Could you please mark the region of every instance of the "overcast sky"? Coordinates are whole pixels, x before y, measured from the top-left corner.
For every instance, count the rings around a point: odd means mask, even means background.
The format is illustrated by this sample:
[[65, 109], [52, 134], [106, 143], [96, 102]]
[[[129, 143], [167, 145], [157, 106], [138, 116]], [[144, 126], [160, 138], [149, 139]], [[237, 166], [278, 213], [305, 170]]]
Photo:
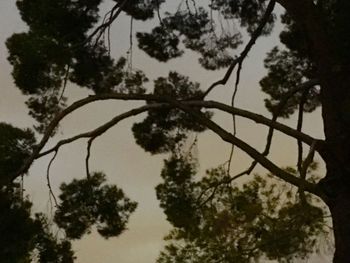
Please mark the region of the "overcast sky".
[[[139, 203], [137, 210], [131, 217], [128, 230], [118, 238], [113, 238], [106, 241], [93, 234], [74, 244], [79, 263], [153, 263], [163, 245], [162, 240], [170, 228], [156, 200], [154, 188], [161, 181], [159, 175], [165, 155], [151, 156], [135, 144], [130, 129], [133, 122], [142, 118], [140, 117], [124, 121], [96, 140], [92, 147], [91, 170], [103, 170], [107, 175], [110, 182], [119, 185], [129, 197]], [[11, 76], [11, 68], [6, 59], [7, 53], [4, 42], [13, 32], [21, 32], [26, 29], [19, 17], [14, 0], [1, 0], [0, 5], [0, 73], [1, 92], [0, 101], [0, 121], [10, 122], [19, 127], [29, 127], [34, 123], [27, 114], [27, 110], [24, 104], [25, 99], [14, 86]], [[265, 53], [278, 43], [278, 38], [275, 34], [268, 38], [259, 39], [243, 66], [242, 80], [235, 105], [269, 116], [263, 105], [264, 96], [260, 91], [258, 82], [264, 74], [263, 61]], [[223, 76], [224, 71], [207, 72], [200, 68], [194, 55], [189, 55], [166, 64], [160, 64], [134, 48], [133, 66], [145, 71], [150, 80], [167, 75], [169, 70], [176, 70], [185, 75], [189, 75], [193, 81], [199, 82], [204, 90], [212, 83]], [[60, 139], [72, 136], [80, 132], [92, 129], [137, 104], [113, 101], [93, 104], [73, 114], [63, 121], [58, 135], [52, 139], [51, 145]], [[51, 178], [55, 194], [60, 183], [64, 181], [69, 182], [73, 177], [81, 178], [85, 177], [84, 166], [87, 142], [82, 140], [60, 150], [51, 170]], [[42, 158], [36, 162], [30, 171], [30, 175], [25, 181], [26, 189], [35, 204], [35, 209], [39, 211], [49, 211], [48, 198], [45, 176], [49, 158]], [[222, 163], [227, 159], [230, 147], [208, 131], [199, 138], [198, 151], [201, 171]], [[271, 159], [282, 166], [290, 165], [296, 163], [296, 141], [289, 140], [277, 133], [272, 152]], [[123, 17], [112, 27], [112, 54], [116, 56], [125, 55], [129, 46], [128, 37], [129, 19]], [[257, 148], [263, 149], [266, 130], [249, 122], [238, 120], [238, 134]], [[306, 117], [305, 131], [319, 138], [323, 137], [319, 111]], [[233, 77], [231, 82], [213, 92], [210, 98], [229, 103], [233, 85]], [[232, 173], [238, 172], [249, 166], [250, 158], [236, 150]], [[87, 96], [86, 90], [69, 85], [67, 91], [70, 103], [77, 99]], [[228, 129], [232, 127], [231, 118], [222, 114], [216, 116], [215, 120]], [[149, 26], [135, 21], [134, 30], [148, 30]], [[295, 118], [291, 118], [288, 124], [295, 127]], [[262, 172], [262, 167], [256, 170]], [[318, 258], [315, 262], [321, 262]]]

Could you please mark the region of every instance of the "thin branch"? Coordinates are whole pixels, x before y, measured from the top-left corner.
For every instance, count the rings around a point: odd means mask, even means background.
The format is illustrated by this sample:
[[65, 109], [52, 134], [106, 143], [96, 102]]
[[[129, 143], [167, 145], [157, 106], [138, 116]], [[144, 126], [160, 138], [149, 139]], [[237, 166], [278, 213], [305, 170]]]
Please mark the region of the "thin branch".
[[198, 205], [199, 208], [206, 204], [209, 201], [214, 197], [216, 192], [219, 187], [220, 186], [226, 182], [220, 182], [218, 183], [214, 186], [212, 186], [206, 189], [201, 193], [197, 199], [197, 201], [201, 201], [200, 200], [205, 193], [206, 192], [210, 189], [214, 187], [214, 188], [211, 194], [203, 201]]
[[[299, 104], [298, 116], [297, 123], [297, 131], [301, 132], [303, 123], [304, 110], [304, 106], [306, 102], [309, 90], [304, 90], [301, 96], [301, 98]], [[297, 164], [298, 172], [300, 173], [302, 169], [303, 155], [303, 146], [302, 141], [298, 139], [297, 141], [298, 149]]]
[[129, 41], [129, 50], [127, 51], [128, 57], [127, 55], [128, 61], [128, 69], [129, 73], [131, 73], [133, 68], [132, 64], [133, 62], [133, 20], [132, 16], [130, 20], [130, 24]]
[[[233, 108], [227, 105], [218, 102], [212, 101], [184, 101], [183, 104], [190, 106], [200, 106], [211, 109], [209, 108], [219, 109], [230, 114], [240, 116], [254, 121], [257, 123], [272, 127], [290, 136], [301, 140], [310, 146], [314, 141], [318, 141], [310, 136], [297, 131], [283, 124], [277, 122], [273, 122], [269, 119], [261, 115], [257, 114], [237, 108]], [[154, 103], [152, 104], [148, 104], [138, 108], [129, 111], [115, 117], [110, 121], [92, 131], [79, 134], [70, 138], [59, 141], [55, 146], [48, 150], [37, 154], [36, 159], [55, 151], [59, 149], [62, 145], [71, 143], [79, 139], [84, 138], [90, 138], [94, 136], [98, 136], [102, 134], [110, 128], [115, 125], [122, 120], [149, 110], [151, 109], [171, 107], [168, 103]], [[162, 98], [163, 101], [167, 99]]]
[[268, 5], [266, 9], [265, 13], [259, 25], [255, 31], [252, 34], [251, 38], [241, 53], [237, 58], [233, 60], [230, 66], [227, 70], [223, 78], [213, 83], [206, 91], [203, 95], [203, 99], [204, 98], [216, 87], [220, 85], [225, 85], [229, 79], [235, 67], [244, 60], [255, 43], [256, 41], [262, 33], [263, 30], [266, 24], [267, 24], [274, 9], [276, 1], [275, 0], [271, 0]]
[[58, 151], [55, 151], [55, 152], [48, 165], [47, 170], [46, 177], [47, 181], [47, 185], [49, 189], [49, 193], [51, 197], [52, 196], [53, 199], [56, 207], [58, 207], [58, 203], [56, 198], [54, 194], [51, 186], [50, 177], [50, 169], [52, 164], [56, 157], [58, 153]]
[[[238, 68], [236, 74], [236, 78], [234, 90], [231, 100], [231, 106], [234, 107], [235, 107], [235, 99], [237, 94], [240, 81], [240, 77], [242, 68], [243, 60], [238, 63]], [[231, 149], [228, 162], [227, 174], [231, 173], [230, 172], [231, 166], [234, 150], [234, 144], [233, 146], [232, 144]], [[233, 128], [233, 134], [235, 137], [237, 133], [236, 122], [236, 116], [234, 115], [232, 116]]]
[[156, 0], [157, 5], [157, 9], [156, 12], [157, 10], [157, 15], [159, 22], [161, 26], [164, 26], [163, 21], [160, 14], [160, 5], [159, 0]]
[[[88, 132], [82, 133], [77, 135], [60, 141], [53, 147], [39, 154], [38, 154], [36, 158], [39, 158], [56, 151], [62, 146], [83, 138], [91, 138], [92, 140], [101, 135], [121, 121], [132, 116], [134, 116], [147, 111], [151, 109], [160, 108], [163, 106], [166, 106], [166, 104], [158, 103], [154, 103], [156, 104], [148, 104], [131, 110], [117, 116], [112, 119], [104, 124], [93, 130]], [[89, 150], [91, 146], [91, 142], [89, 139], [88, 148], [88, 155], [86, 159], [88, 160], [89, 154]]]
[[98, 33], [98, 35], [96, 39], [96, 44], [104, 32], [117, 18], [123, 10], [122, 10], [125, 5], [128, 1], [129, 0], [125, 0], [120, 4], [117, 3], [110, 12], [112, 14], [110, 18], [106, 21], [104, 22], [93, 31], [86, 40], [85, 43], [86, 43], [90, 42]]
[[64, 95], [66, 88], [69, 76], [70, 65], [68, 63], [66, 70], [64, 80], [63, 86], [60, 96], [58, 100], [58, 105], [61, 102], [64, 97]]
[[[309, 90], [304, 90], [301, 97], [299, 105], [298, 117], [297, 124], [297, 131], [301, 132], [302, 128], [303, 120], [304, 106], [306, 102], [307, 96]], [[306, 173], [302, 175], [302, 169], [303, 169], [302, 165], [303, 159], [303, 145], [302, 141], [298, 139], [297, 142], [298, 149], [297, 160], [297, 169], [302, 180], [305, 181], [306, 177]], [[299, 188], [299, 193], [300, 199], [302, 203], [306, 203], [306, 197], [302, 187]]]

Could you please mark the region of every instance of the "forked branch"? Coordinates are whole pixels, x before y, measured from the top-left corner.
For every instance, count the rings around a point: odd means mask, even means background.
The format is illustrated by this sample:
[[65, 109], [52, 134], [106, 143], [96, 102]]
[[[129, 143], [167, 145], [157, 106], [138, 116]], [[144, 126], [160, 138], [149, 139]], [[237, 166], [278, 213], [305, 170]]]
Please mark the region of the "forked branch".
[[324, 197], [323, 193], [317, 184], [312, 183], [303, 181], [301, 178], [295, 176], [280, 168], [259, 152], [254, 148], [245, 142], [234, 136], [230, 133], [225, 130], [217, 124], [208, 118], [201, 112], [177, 101], [168, 98], [168, 102], [181, 109], [191, 115], [199, 122], [211, 130], [215, 133], [225, 141], [234, 145], [240, 149], [256, 161], [270, 172], [279, 178], [297, 187], [303, 187], [307, 191], [316, 195], [323, 199]]

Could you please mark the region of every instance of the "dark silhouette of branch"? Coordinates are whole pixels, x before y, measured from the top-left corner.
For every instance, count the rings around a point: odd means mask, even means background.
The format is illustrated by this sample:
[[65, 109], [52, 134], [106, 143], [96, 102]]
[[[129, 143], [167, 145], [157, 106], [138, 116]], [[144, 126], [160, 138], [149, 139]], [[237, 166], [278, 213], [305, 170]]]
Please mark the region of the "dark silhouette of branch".
[[91, 178], [90, 173], [89, 164], [89, 160], [91, 153], [91, 147], [93, 140], [97, 137], [92, 137], [88, 140], [87, 145], [87, 154], [85, 160], [86, 172], [88, 181]]
[[[241, 72], [242, 68], [243, 60], [238, 63], [238, 68], [236, 74], [236, 78], [234, 90], [231, 100], [231, 106], [234, 107], [235, 107], [235, 99], [237, 94], [240, 81]], [[228, 161], [227, 174], [229, 174], [230, 173], [231, 165], [233, 157], [234, 149], [234, 145], [232, 145]], [[236, 116], [234, 115], [232, 116], [233, 128], [233, 134], [235, 137], [237, 133], [236, 120]]]
[[[310, 80], [305, 82], [291, 90], [285, 95], [276, 108], [271, 119], [272, 123], [276, 122], [278, 117], [280, 116], [281, 112], [287, 103], [289, 99], [299, 92], [308, 92], [310, 89], [319, 84], [319, 81], [316, 79], [312, 79]], [[261, 153], [265, 156], [268, 155], [271, 147], [272, 141], [273, 136], [275, 128], [273, 126], [269, 126], [269, 129], [268, 134], [266, 139], [266, 143], [264, 151]], [[258, 163], [254, 160], [249, 167], [245, 170], [232, 177], [232, 181], [237, 179], [245, 175], [249, 175], [255, 168], [257, 164]], [[298, 141], [302, 141], [299, 138]], [[301, 132], [301, 130], [298, 131]]]
[[84, 138], [91, 138], [88, 142], [88, 152], [86, 160], [88, 160], [90, 155], [90, 151], [92, 140], [105, 133], [106, 131], [114, 126], [122, 120], [139, 114], [147, 111], [151, 109], [160, 108], [162, 107], [160, 106], [165, 106], [165, 104], [162, 104], [158, 103], [156, 104], [150, 104], [133, 109], [117, 116], [112, 119], [104, 124], [93, 130], [88, 132], [82, 133], [72, 137], [59, 141], [55, 146], [48, 150], [39, 154], [38, 154], [37, 158], [39, 158], [46, 155], [51, 153], [52, 152], [59, 150], [60, 147], [64, 145], [69, 144], [77, 140]]
[[255, 160], [266, 169], [279, 178], [297, 187], [303, 186], [305, 190], [318, 196], [323, 199], [325, 198], [323, 193], [317, 184], [306, 182], [282, 169], [277, 166], [254, 148], [245, 142], [234, 136], [230, 133], [225, 130], [217, 124], [208, 118], [201, 112], [186, 105], [178, 101], [168, 98], [167, 101], [171, 104], [193, 116], [199, 122], [204, 125], [215, 133], [223, 140], [229, 143], [233, 144]]
[[[152, 101], [160, 103], [162, 105], [156, 104], [149, 104], [137, 109], [132, 110], [125, 115], [121, 115], [117, 118], [125, 118], [148, 110], [152, 108], [174, 107], [174, 104], [169, 105], [167, 102], [168, 99], [162, 96], [158, 96], [149, 94], [126, 94], [112, 93], [110, 94], [104, 94], [91, 96], [77, 101], [56, 115], [47, 128], [40, 142], [33, 150], [31, 155], [24, 163], [15, 174], [10, 175], [8, 179], [9, 183], [22, 174], [26, 173], [34, 160], [48, 153], [48, 151], [40, 153], [45, 146], [54, 131], [62, 119], [76, 110], [92, 102], [108, 100], [133, 100]], [[278, 130], [283, 133], [294, 138], [302, 140], [306, 144], [311, 145], [316, 139], [315, 139], [308, 135], [297, 131], [296, 130], [278, 122], [274, 122], [264, 116], [240, 109], [214, 101], [201, 101], [183, 101], [183, 104], [211, 109], [216, 109], [252, 120], [257, 123], [259, 123]], [[65, 140], [65, 144], [80, 138], [88, 138], [92, 135], [88, 133], [84, 133]], [[322, 156], [322, 140], [317, 140], [317, 144], [315, 148]], [[97, 132], [103, 133], [106, 126], [102, 125]]]
[[129, 0], [125, 0], [120, 4], [118, 3], [113, 7], [109, 13], [111, 14], [111, 15], [107, 21], [105, 21], [92, 32], [86, 40], [85, 43], [89, 43], [97, 34], [96, 41], [95, 40], [96, 44], [100, 38], [107, 28], [109, 28], [114, 21], [115, 21], [122, 11], [122, 9], [124, 6], [128, 1]]

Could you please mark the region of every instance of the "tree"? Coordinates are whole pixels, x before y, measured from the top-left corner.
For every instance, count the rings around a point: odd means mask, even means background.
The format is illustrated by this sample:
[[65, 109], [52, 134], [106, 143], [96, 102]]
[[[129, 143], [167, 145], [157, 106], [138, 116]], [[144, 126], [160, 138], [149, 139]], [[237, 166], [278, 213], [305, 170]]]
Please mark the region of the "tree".
[[[26, 151], [19, 170], [2, 172], [1, 185], [7, 185], [25, 173], [36, 159], [58, 151], [61, 146], [82, 138], [88, 138], [87, 181], [91, 180], [88, 164], [90, 147], [94, 139], [123, 119], [148, 111], [148, 115], [143, 121], [133, 126], [133, 133], [138, 144], [151, 153], [177, 153], [186, 139], [189, 132], [202, 132], [208, 128], [225, 141], [242, 150], [254, 160], [251, 167], [242, 174], [250, 174], [256, 165], [260, 164], [276, 177], [298, 188], [297, 192], [303, 205], [307, 205], [306, 192], [318, 197], [329, 207], [332, 217], [336, 249], [333, 262], [347, 262], [350, 248], [350, 226], [349, 161], [350, 156], [349, 135], [350, 120], [348, 105], [350, 94], [348, 90], [349, 80], [348, 67], [350, 38], [347, 17], [350, 4], [347, 0], [275, 0], [268, 1], [260, 0], [214, 0], [208, 2], [184, 1], [178, 10], [163, 13], [163, 8], [168, 8], [164, 0], [135, 1], [115, 0], [115, 5], [98, 25], [100, 0], [88, 1], [78, 1], [62, 0], [52, 3], [47, 0], [18, 0], [17, 4], [23, 20], [30, 27], [27, 32], [15, 34], [7, 41], [10, 62], [13, 66], [13, 75], [16, 85], [28, 98], [27, 103], [30, 115], [38, 121], [37, 132], [43, 135], [41, 141]], [[132, 69], [127, 58], [111, 59], [108, 44], [108, 30], [122, 12], [134, 20], [146, 21], [155, 17], [160, 21], [151, 32], [137, 32], [138, 47], [161, 63], [186, 54], [189, 50], [198, 53], [200, 65], [209, 70], [227, 68], [226, 74], [203, 91], [186, 77], [174, 72], [154, 80], [154, 92], [147, 92], [143, 84], [149, 80], [142, 71]], [[282, 21], [284, 28], [280, 36], [282, 47], [272, 47], [264, 63], [269, 73], [260, 82], [263, 91], [267, 93], [266, 106], [272, 113], [272, 119], [222, 103], [206, 100], [208, 94], [220, 85], [225, 85], [232, 74], [236, 71], [236, 84], [234, 94], [238, 87], [241, 70], [245, 59], [259, 37], [269, 35], [275, 23], [275, 3], [283, 7]], [[145, 100], [145, 105], [122, 114], [94, 130], [61, 141], [53, 148], [43, 151], [44, 147], [57, 129], [61, 120], [74, 111], [90, 103], [102, 100]], [[266, 149], [261, 153], [237, 137], [235, 133], [224, 129], [212, 120], [212, 113], [207, 109], [215, 109], [251, 120], [269, 127]], [[279, 131], [297, 140], [299, 147], [297, 173], [280, 168], [267, 158], [274, 130]], [[304, 112], [311, 112], [318, 106], [322, 107], [325, 139], [317, 139], [301, 132]], [[94, 94], [78, 101], [67, 107], [62, 89], [68, 81], [91, 90]], [[316, 152], [320, 155], [327, 168], [327, 174], [317, 182], [312, 181], [307, 173]], [[232, 55], [236, 48], [243, 43], [240, 32], [232, 32], [210, 14], [214, 12], [247, 32], [250, 37], [239, 55]], [[298, 116], [298, 126], [295, 130], [276, 121], [278, 117], [288, 117], [297, 111]], [[309, 146], [309, 153], [303, 155], [304, 145]]]

